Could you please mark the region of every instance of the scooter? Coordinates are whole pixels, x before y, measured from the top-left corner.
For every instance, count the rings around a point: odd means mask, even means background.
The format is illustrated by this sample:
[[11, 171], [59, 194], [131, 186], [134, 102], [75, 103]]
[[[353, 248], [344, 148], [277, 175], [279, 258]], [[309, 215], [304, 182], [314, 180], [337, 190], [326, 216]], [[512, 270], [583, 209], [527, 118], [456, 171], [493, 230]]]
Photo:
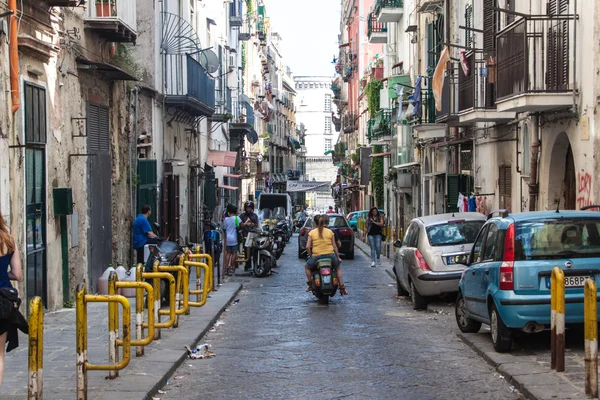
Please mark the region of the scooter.
[[339, 284], [337, 276], [337, 270], [332, 267], [332, 260], [329, 258], [324, 258], [318, 261], [316, 268], [313, 272], [311, 278], [313, 295], [321, 302], [328, 305], [329, 298], [335, 296], [338, 289]]
[[[246, 247], [249, 247], [250, 252], [249, 256], [257, 262], [253, 262], [253, 275], [256, 277], [264, 277], [268, 275], [272, 272], [272, 268], [276, 268], [276, 259], [273, 253], [273, 248], [275, 240], [268, 223], [263, 223], [261, 228], [255, 228], [250, 231], [246, 240]], [[259, 216], [259, 220], [266, 222], [270, 219], [270, 209], [264, 209]]]

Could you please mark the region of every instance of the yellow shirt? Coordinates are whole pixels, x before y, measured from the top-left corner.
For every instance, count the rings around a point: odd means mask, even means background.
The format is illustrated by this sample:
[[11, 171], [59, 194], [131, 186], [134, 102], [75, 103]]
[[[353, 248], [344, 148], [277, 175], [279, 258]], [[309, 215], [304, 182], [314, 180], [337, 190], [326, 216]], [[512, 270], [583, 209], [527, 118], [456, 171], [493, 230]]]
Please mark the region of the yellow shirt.
[[334, 236], [334, 232], [327, 228], [323, 228], [322, 235], [323, 238], [320, 238], [318, 228], [315, 228], [309, 232], [309, 235], [312, 239], [312, 255], [315, 256], [334, 254], [334, 251], [332, 243], [332, 239]]

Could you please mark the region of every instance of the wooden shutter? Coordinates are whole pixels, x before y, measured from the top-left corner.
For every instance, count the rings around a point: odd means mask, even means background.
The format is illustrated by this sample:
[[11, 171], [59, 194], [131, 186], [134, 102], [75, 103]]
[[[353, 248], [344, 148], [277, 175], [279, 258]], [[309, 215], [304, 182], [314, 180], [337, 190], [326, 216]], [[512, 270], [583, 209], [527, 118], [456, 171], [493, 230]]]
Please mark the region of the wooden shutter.
[[109, 152], [109, 117], [108, 108], [100, 105], [93, 104], [89, 104], [87, 114], [87, 126], [88, 146], [89, 152]]
[[473, 32], [468, 28], [473, 28], [474, 25], [473, 20], [473, 6], [470, 4], [465, 7], [465, 27], [467, 28], [465, 31], [465, 47], [471, 48], [473, 44]]
[[458, 207], [457, 207], [459, 191], [460, 181], [460, 176], [455, 174], [453, 175], [447, 175], [447, 208], [446, 212], [458, 212]]
[[484, 30], [483, 39], [483, 47], [485, 53], [494, 53], [496, 46], [496, 34], [498, 30], [497, 23], [497, 12], [491, 8], [497, 7], [497, 0], [484, 0], [483, 21]]
[[[547, 32], [548, 52], [547, 56], [548, 64], [548, 69], [546, 78], [547, 90], [564, 90], [568, 89], [569, 69], [569, 28], [568, 21], [565, 20], [561, 21], [551, 21]], [[563, 14], [568, 14], [569, 8], [569, 0], [550, 0], [547, 4], [547, 13], [552, 16]]]
[[511, 205], [512, 187], [512, 173], [510, 165], [499, 166], [499, 181], [498, 183], [499, 187], [500, 207], [505, 209], [510, 210]]

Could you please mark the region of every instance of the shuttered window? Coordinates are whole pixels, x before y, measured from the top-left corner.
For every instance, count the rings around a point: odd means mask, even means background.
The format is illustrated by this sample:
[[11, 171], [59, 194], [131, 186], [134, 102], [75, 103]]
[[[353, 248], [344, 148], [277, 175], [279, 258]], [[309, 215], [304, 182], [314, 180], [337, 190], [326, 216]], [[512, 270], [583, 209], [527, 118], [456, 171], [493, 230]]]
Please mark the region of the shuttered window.
[[[562, 21], [552, 21], [548, 30], [547, 36], [548, 48], [548, 69], [547, 78], [548, 90], [564, 90], [568, 89], [569, 66], [569, 28], [568, 21], [564, 20]], [[549, 0], [547, 4], [547, 14], [553, 16], [555, 15], [568, 14], [569, 10], [569, 0]]]
[[498, 30], [498, 14], [493, 8], [497, 8], [497, 0], [484, 0], [483, 21], [484, 30], [483, 39], [483, 45], [485, 53], [494, 53], [496, 45], [496, 34]]
[[504, 165], [499, 167], [499, 182], [498, 180], [499, 187], [500, 207], [504, 209], [510, 210], [512, 192], [512, 188], [511, 165]]
[[[505, 10], [514, 12], [515, 10], [515, 4], [516, 0], [505, 0]], [[505, 13], [505, 26], [506, 26], [512, 23], [515, 19], [515, 15], [510, 13]]]
[[29, 83], [25, 83], [25, 91], [24, 95], [25, 105], [24, 113], [25, 121], [25, 136], [27, 144], [45, 144], [47, 140], [46, 106], [46, 90], [43, 88]]
[[467, 28], [465, 31], [465, 47], [471, 48], [473, 45], [473, 31], [469, 28], [473, 28], [474, 24], [473, 19], [473, 6], [469, 4], [465, 8], [465, 27]]
[[87, 123], [88, 147], [90, 152], [109, 152], [109, 115], [108, 108], [100, 105], [92, 104], [88, 104]]

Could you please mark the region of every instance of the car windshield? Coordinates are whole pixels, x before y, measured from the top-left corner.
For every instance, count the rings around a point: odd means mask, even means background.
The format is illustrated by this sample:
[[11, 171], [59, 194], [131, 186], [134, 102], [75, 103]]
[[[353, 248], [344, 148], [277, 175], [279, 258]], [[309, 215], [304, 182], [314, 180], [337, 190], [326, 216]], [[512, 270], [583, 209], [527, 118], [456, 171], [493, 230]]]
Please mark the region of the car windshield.
[[557, 219], [517, 222], [515, 232], [515, 260], [555, 259], [568, 258], [585, 258], [600, 257], [600, 218], [589, 218], [569, 219], [561, 218]]
[[341, 216], [330, 216], [329, 218], [329, 222], [328, 227], [331, 228], [338, 228], [349, 227], [345, 218]]
[[484, 222], [485, 221], [450, 221], [450, 222], [429, 226], [426, 229], [427, 235], [431, 246], [446, 246], [462, 244], [470, 244], [474, 242], [478, 233]]

